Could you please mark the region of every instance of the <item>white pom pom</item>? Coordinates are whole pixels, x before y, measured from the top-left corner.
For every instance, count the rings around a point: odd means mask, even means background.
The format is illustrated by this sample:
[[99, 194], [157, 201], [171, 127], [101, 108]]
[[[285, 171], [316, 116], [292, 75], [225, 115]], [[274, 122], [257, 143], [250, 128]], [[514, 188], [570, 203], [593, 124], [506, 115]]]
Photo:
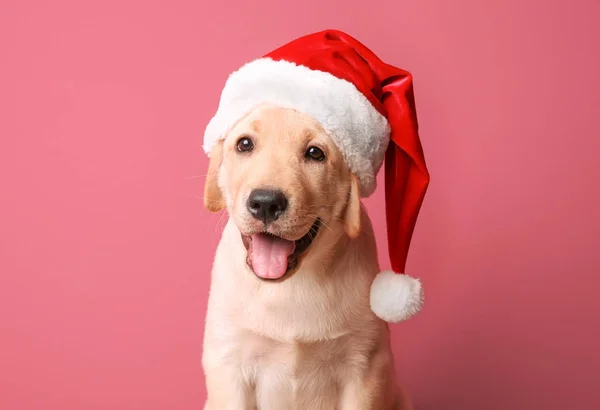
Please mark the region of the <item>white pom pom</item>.
[[378, 317], [388, 322], [393, 323], [399, 322], [410, 318], [419, 312], [423, 303], [423, 292], [421, 284], [419, 280], [404, 274], [398, 274], [392, 271], [383, 271], [376, 275], [371, 287], [370, 298], [371, 309]]

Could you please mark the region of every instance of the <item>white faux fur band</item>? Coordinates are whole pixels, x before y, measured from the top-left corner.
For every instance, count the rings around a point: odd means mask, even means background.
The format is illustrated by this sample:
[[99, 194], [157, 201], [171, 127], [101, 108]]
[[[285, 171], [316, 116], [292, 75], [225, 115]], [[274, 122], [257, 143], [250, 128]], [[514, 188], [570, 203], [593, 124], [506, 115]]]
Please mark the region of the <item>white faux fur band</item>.
[[314, 70], [288, 61], [275, 61], [269, 58], [262, 58], [249, 63], [230, 75], [222, 92], [217, 112], [206, 127], [203, 149], [209, 155], [215, 143], [224, 137], [230, 127], [253, 108], [262, 103], [268, 103], [306, 113], [319, 121], [341, 150], [350, 169], [358, 178], [362, 197], [370, 196], [376, 188], [376, 175], [382, 165], [390, 134], [390, 127], [387, 120], [352, 83], [326, 72]]

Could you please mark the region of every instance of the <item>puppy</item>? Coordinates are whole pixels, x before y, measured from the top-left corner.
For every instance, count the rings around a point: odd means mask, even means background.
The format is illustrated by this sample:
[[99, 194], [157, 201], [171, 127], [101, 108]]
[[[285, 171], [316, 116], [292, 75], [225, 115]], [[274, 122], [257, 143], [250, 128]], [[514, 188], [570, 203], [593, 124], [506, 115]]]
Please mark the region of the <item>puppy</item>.
[[205, 207], [214, 212], [226, 209], [229, 216], [214, 261], [206, 320], [203, 360], [208, 395], [205, 410], [396, 410], [409, 408], [396, 385], [388, 326], [371, 311], [369, 297], [370, 286], [379, 269], [375, 240], [370, 221], [361, 205], [357, 180], [348, 169], [340, 152], [319, 123], [305, 113], [262, 104], [248, 113], [233, 125], [212, 152], [205, 187]]

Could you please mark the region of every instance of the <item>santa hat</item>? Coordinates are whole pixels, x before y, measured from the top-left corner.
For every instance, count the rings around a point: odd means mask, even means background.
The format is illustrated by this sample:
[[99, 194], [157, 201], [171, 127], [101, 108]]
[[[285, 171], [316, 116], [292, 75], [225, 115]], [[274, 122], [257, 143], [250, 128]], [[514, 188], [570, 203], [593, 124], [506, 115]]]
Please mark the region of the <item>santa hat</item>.
[[371, 286], [370, 301], [373, 312], [387, 322], [398, 322], [409, 318], [419, 311], [423, 302], [422, 286], [419, 280], [403, 273], [411, 239], [417, 218], [429, 181], [429, 176], [419, 139], [411, 73], [385, 63], [359, 41], [340, 31], [326, 30], [297, 39], [244, 66], [230, 75], [223, 90], [217, 112], [206, 128], [204, 139], [204, 150], [209, 155], [214, 145], [237, 120], [261, 103], [269, 103], [303, 112], [318, 120], [340, 149], [350, 170], [358, 178], [361, 197], [369, 197], [376, 189], [376, 176], [385, 159], [385, 184], [388, 243], [392, 270], [378, 273]]

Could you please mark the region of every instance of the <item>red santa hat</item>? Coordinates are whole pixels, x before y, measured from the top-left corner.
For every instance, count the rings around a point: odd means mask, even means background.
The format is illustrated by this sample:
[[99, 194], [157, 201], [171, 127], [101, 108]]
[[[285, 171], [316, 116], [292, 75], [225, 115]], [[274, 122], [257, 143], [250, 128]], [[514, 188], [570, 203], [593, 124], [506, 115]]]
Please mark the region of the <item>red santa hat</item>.
[[209, 155], [215, 143], [224, 136], [230, 126], [254, 107], [262, 103], [270, 103], [306, 113], [319, 120], [343, 154], [348, 167], [358, 179], [362, 198], [370, 196], [376, 188], [376, 176], [385, 159], [385, 185], [388, 244], [392, 270], [378, 273], [371, 286], [370, 301], [373, 312], [387, 322], [398, 322], [409, 318], [419, 311], [423, 302], [421, 281], [404, 273], [409, 246], [419, 211], [429, 183], [429, 176], [419, 138], [411, 74], [381, 61], [375, 54], [357, 40], [340, 31], [327, 30], [299, 38], [242, 67], [230, 75], [223, 90], [217, 112], [207, 126], [204, 137], [204, 150]]

